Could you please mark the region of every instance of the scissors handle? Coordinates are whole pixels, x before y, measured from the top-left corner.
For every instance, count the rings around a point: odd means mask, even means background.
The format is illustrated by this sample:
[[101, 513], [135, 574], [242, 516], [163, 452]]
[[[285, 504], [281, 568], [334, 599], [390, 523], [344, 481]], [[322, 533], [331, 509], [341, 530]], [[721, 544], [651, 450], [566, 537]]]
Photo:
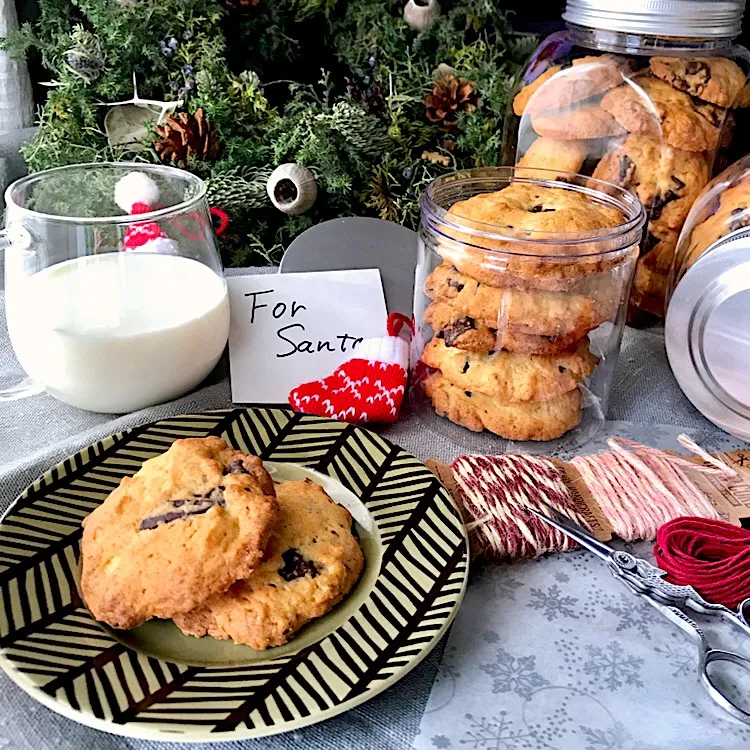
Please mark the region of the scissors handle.
[[701, 650], [699, 668], [702, 683], [714, 702], [735, 718], [750, 725], [750, 712], [738, 705], [717, 686], [708, 671], [708, 665], [719, 662], [728, 662], [741, 667], [748, 672], [750, 678], [750, 660], [738, 654], [718, 649]]

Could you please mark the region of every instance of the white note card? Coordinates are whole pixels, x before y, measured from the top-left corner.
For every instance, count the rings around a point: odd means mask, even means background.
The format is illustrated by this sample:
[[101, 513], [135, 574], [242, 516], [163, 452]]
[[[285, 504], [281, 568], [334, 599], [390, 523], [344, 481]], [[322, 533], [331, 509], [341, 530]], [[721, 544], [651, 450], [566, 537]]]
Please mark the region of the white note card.
[[298, 385], [327, 377], [342, 363], [356, 356], [356, 348], [361, 339], [386, 335], [387, 314], [380, 273], [377, 269], [227, 277], [231, 314], [229, 345], [232, 398], [235, 403], [287, 403], [289, 392]]

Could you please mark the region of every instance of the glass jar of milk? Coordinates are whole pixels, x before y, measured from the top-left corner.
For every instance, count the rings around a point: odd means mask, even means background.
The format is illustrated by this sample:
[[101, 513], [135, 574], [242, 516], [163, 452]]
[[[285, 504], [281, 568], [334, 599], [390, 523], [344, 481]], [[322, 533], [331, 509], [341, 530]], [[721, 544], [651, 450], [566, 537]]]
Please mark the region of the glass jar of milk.
[[6, 228], [0, 234], [0, 248], [5, 248], [5, 280], [8, 330], [13, 348], [29, 380], [0, 392], [0, 399], [15, 398], [44, 390], [65, 403], [92, 411], [121, 414], [175, 398], [197, 386], [213, 369], [226, 346], [230, 307], [202, 180], [187, 172], [165, 166], [111, 163], [68, 166], [31, 175], [12, 184], [6, 192]]

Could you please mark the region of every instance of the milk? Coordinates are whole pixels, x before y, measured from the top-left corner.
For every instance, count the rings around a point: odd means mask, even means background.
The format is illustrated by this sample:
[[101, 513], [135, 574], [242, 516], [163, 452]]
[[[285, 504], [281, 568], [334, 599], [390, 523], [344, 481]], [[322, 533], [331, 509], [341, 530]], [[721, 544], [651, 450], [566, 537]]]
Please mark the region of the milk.
[[182, 257], [132, 252], [114, 252], [68, 260], [30, 276], [7, 275], [7, 315], [11, 343], [24, 370], [55, 397], [74, 406], [98, 412], [123, 413], [172, 399], [197, 386], [215, 366], [226, 344], [229, 326], [229, 306], [225, 281], [201, 262]]

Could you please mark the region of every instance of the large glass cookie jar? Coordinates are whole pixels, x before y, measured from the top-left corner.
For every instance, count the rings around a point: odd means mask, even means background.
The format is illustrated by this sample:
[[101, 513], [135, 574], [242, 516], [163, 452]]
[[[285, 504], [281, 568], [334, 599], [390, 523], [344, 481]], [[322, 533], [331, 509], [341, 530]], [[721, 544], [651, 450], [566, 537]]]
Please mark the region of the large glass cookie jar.
[[740, 33], [744, 2], [729, 0], [641, 0], [625, 4], [611, 0], [569, 0], [563, 17], [568, 27], [544, 40], [517, 81], [506, 125], [504, 163], [527, 167], [559, 169], [591, 175], [633, 191], [645, 205], [648, 221], [632, 291], [631, 318], [634, 322], [663, 316], [667, 282], [679, 233], [691, 206], [713, 174], [743, 147], [735, 117], [750, 100], [743, 92], [750, 64], [750, 52], [732, 41]]
[[670, 279], [665, 331], [667, 353], [674, 375], [687, 397], [708, 419], [732, 434], [745, 440], [750, 440], [750, 381], [747, 376], [750, 365], [750, 154], [729, 167], [708, 185], [691, 210], [681, 233]]
[[641, 203], [629, 192], [616, 186], [570, 173], [503, 167], [466, 170], [441, 177], [429, 185], [422, 199], [414, 307], [415, 329], [411, 351], [412, 405], [431, 428], [474, 450], [493, 453], [520, 449], [551, 451], [563, 441], [566, 447], [581, 445], [595, 433], [603, 420], [625, 319], [625, 308], [645, 218]]

